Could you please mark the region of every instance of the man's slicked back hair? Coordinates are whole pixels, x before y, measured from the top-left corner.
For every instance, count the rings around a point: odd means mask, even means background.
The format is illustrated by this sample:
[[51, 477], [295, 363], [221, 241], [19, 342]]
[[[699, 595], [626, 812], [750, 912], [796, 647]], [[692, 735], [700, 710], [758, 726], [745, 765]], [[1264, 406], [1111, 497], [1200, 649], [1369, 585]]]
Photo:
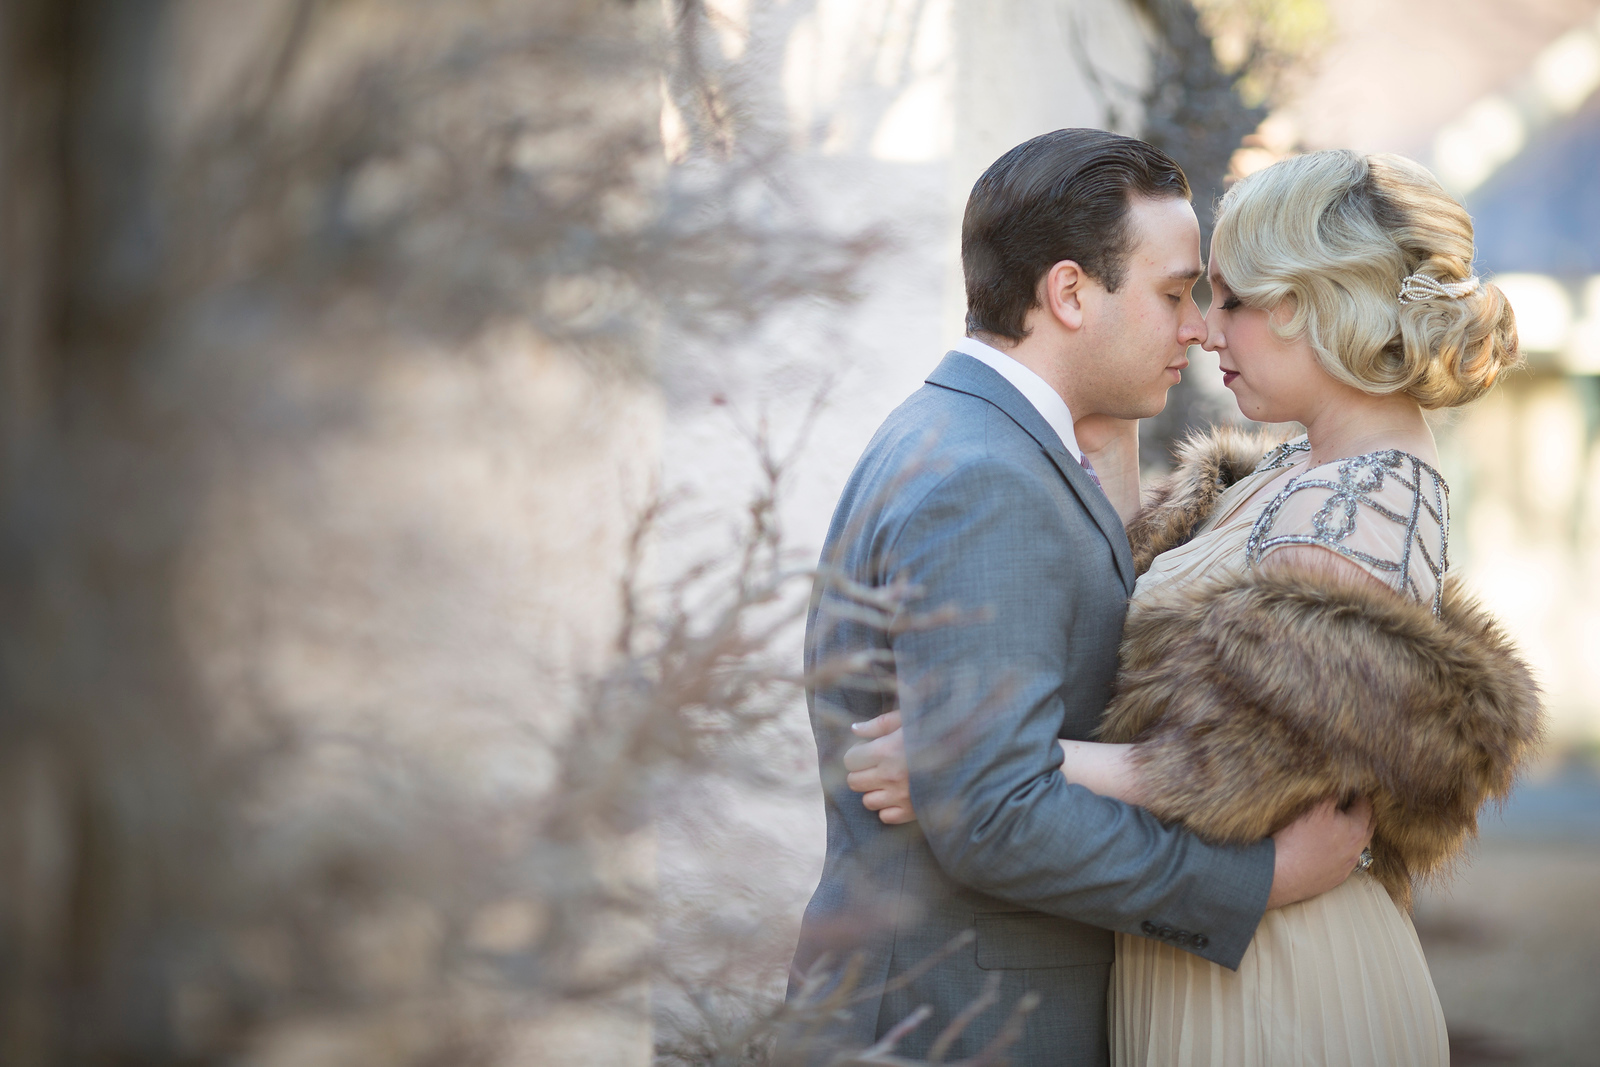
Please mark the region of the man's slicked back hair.
[[1191, 191], [1184, 173], [1169, 156], [1141, 140], [1093, 129], [1062, 129], [1030, 139], [1005, 153], [976, 181], [967, 204], [962, 227], [962, 259], [967, 299], [967, 328], [1019, 341], [1026, 335], [1025, 316], [1036, 304], [1040, 278], [1058, 261], [1073, 260], [1110, 292], [1121, 286], [1133, 240], [1129, 220], [1131, 197], [1190, 199]]

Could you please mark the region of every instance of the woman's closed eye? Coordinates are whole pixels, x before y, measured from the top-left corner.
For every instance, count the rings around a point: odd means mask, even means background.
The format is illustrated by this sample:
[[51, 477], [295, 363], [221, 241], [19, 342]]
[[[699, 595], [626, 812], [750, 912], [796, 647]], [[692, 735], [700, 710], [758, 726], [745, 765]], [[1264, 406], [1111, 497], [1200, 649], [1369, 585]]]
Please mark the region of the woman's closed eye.
[[1236, 296], [1230, 295], [1219, 305], [1220, 310], [1225, 311], [1232, 311], [1237, 309], [1242, 306], [1241, 301]]

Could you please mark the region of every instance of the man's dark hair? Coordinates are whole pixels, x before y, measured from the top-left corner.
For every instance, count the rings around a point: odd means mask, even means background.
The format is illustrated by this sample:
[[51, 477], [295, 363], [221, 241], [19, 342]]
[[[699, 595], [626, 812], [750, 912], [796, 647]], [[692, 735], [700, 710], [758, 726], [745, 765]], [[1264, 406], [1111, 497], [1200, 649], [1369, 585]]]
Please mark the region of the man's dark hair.
[[1189, 183], [1179, 166], [1160, 150], [1140, 140], [1093, 129], [1062, 129], [1031, 139], [1003, 154], [976, 182], [967, 203], [962, 228], [962, 259], [967, 297], [967, 328], [1019, 341], [1026, 335], [1025, 314], [1036, 305], [1039, 278], [1055, 263], [1072, 259], [1110, 292], [1121, 285], [1132, 240], [1128, 216], [1131, 196], [1191, 198]]

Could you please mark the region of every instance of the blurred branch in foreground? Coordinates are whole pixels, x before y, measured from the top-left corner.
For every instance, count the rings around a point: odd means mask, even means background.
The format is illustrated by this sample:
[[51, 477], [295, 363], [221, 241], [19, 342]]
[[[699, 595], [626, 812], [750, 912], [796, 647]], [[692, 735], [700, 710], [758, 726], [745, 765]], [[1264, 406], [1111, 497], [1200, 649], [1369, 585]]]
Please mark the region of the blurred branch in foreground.
[[661, 140], [663, 83], [738, 102], [681, 52], [701, 9], [582, 0], [17, 0], [0, 15], [0, 650], [0, 1060], [7, 1064], [595, 1062], [649, 1058], [648, 991], [657, 909], [647, 812], [663, 788], [764, 727], [783, 687], [757, 652], [794, 611], [759, 532], [735, 565], [694, 579], [706, 604], [637, 612], [617, 660], [615, 587], [629, 559], [629, 509], [654, 460], [656, 339], [702, 331], [726, 336], [795, 299], [846, 300], [871, 237], [824, 232], [772, 186], [782, 155], [748, 137], [669, 169]]

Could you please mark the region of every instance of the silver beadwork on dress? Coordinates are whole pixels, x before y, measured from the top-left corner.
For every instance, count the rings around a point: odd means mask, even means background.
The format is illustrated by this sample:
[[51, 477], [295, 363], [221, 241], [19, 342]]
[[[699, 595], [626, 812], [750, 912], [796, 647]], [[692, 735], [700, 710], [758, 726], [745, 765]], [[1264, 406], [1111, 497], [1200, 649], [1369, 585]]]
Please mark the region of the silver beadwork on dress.
[[1254, 469], [1253, 473], [1263, 472], [1290, 466], [1298, 462], [1300, 453], [1310, 453], [1311, 447], [1307, 439], [1303, 436], [1283, 443], [1266, 453]]
[[[1313, 545], [1327, 548], [1392, 577], [1394, 587], [1420, 604], [1425, 599], [1413, 573], [1413, 556], [1418, 554], [1435, 581], [1431, 608], [1436, 616], [1442, 610], [1443, 578], [1448, 569], [1448, 486], [1436, 469], [1409, 453], [1391, 449], [1340, 460], [1292, 478], [1263, 508], [1246, 542], [1246, 562], [1252, 568], [1273, 548], [1289, 545]], [[1362, 509], [1402, 526], [1404, 550], [1398, 560], [1380, 558], [1345, 543], [1362, 519]], [[1297, 493], [1317, 489], [1330, 491], [1327, 499], [1311, 519], [1311, 530], [1272, 534], [1273, 525], [1286, 502]], [[1390, 479], [1410, 490], [1411, 504], [1408, 514], [1395, 511], [1375, 499]], [[1303, 437], [1265, 456], [1257, 471], [1273, 469], [1265, 464], [1272, 459], [1275, 466], [1287, 466], [1286, 457], [1311, 450]], [[1420, 529], [1424, 513], [1437, 524], [1440, 540], [1432, 553]], [[1317, 475], [1328, 466], [1335, 466], [1333, 478]]]

